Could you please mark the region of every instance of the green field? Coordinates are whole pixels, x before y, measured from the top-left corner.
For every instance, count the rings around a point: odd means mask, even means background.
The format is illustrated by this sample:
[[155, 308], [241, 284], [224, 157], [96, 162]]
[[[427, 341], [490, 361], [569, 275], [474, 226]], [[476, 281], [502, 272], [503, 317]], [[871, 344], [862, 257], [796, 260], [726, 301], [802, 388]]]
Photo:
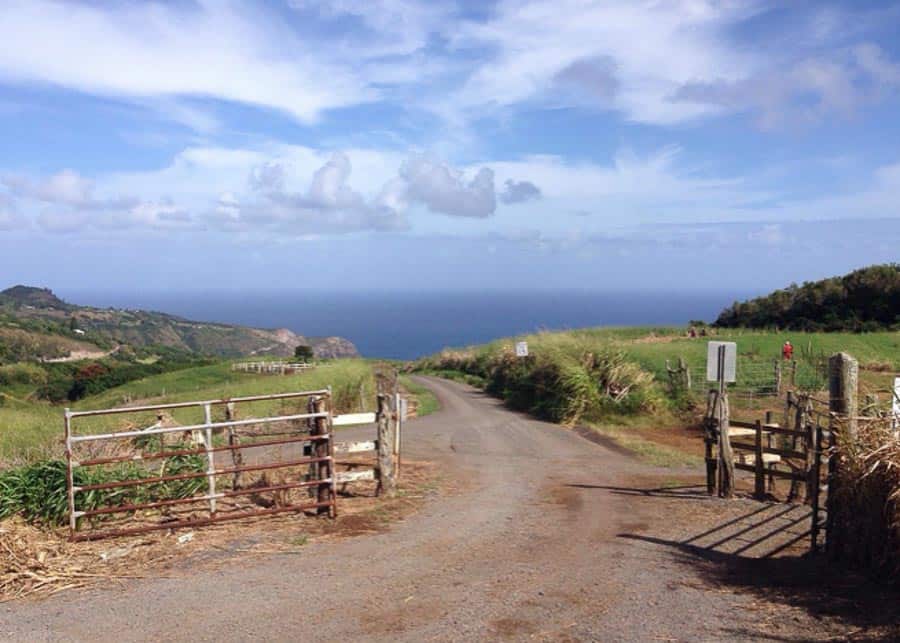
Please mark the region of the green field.
[[[360, 359], [330, 361], [314, 369], [295, 376], [261, 375], [231, 371], [231, 362], [225, 361], [212, 365], [180, 370], [134, 381], [72, 404], [74, 410], [105, 408], [138, 403], [155, 404], [318, 389], [332, 386], [336, 410], [343, 412], [374, 408], [374, 383], [371, 363]], [[0, 409], [0, 461], [27, 461], [61, 453], [63, 432], [63, 408], [43, 402], [26, 401], [22, 398], [6, 397]], [[79, 432], [93, 432], [118, 428], [127, 422], [137, 426], [147, 426], [156, 420], [152, 413], [80, 419], [76, 428]], [[296, 411], [297, 401], [269, 401], [241, 405], [239, 413], [246, 416], [266, 414], [275, 411]], [[171, 416], [181, 424], [202, 422], [202, 409], [176, 409]], [[220, 417], [224, 411], [218, 407], [214, 417]]]
[[[737, 382], [730, 386], [734, 415], [758, 416], [765, 411], [779, 411], [784, 405], [775, 394], [776, 363], [782, 370], [783, 384], [787, 389], [793, 374], [795, 389], [819, 392], [826, 386], [828, 356], [840, 351], [848, 352], [860, 361], [861, 394], [879, 393], [878, 404], [887, 405], [891, 400], [888, 391], [895, 373], [900, 370], [900, 332], [847, 333], [789, 332], [708, 329], [708, 336], [690, 338], [684, 328], [631, 327], [585, 329], [557, 332], [545, 332], [502, 339], [482, 345], [444, 351], [416, 362], [418, 370], [465, 381], [507, 401], [507, 405], [553, 421], [591, 425], [636, 452], [654, 451], [653, 463], [680, 459], [640, 440], [641, 429], [689, 425], [695, 423], [704, 407], [706, 353], [708, 340], [735, 341], [738, 347]], [[693, 386], [689, 394], [670, 390], [665, 362], [674, 366], [683, 357], [691, 373]], [[787, 338], [793, 343], [796, 369], [781, 360], [781, 346]], [[527, 340], [530, 355], [525, 359], [515, 357], [514, 343]]]

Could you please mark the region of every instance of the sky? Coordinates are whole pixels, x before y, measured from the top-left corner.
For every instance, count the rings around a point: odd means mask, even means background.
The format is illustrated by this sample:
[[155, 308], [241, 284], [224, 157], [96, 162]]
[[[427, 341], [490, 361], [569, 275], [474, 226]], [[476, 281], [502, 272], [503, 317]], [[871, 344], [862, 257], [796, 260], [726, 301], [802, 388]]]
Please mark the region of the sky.
[[94, 1], [4, 0], [0, 8], [0, 286], [23, 283], [61, 289], [151, 291], [322, 289], [333, 290], [526, 290], [533, 289], [762, 291], [899, 258], [900, 236], [900, 3], [709, 0], [533, 1], [297, 0]]

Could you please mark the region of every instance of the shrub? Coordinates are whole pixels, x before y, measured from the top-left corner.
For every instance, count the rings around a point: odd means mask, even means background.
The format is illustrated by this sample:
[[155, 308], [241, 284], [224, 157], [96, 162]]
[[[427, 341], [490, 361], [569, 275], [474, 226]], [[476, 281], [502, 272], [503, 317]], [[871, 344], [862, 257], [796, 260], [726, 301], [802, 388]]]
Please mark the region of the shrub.
[[[0, 472], [0, 519], [18, 514], [30, 522], [52, 525], [66, 524], [68, 513], [66, 475], [66, 463], [61, 460], [46, 460]], [[76, 510], [84, 511], [110, 505], [141, 503], [170, 499], [191, 497], [206, 486], [207, 482], [204, 476], [148, 485], [86, 491], [76, 495]], [[140, 479], [152, 475], [169, 475], [190, 472], [203, 472], [206, 465], [200, 456], [179, 456], [166, 459], [161, 467], [152, 473], [138, 464], [128, 463], [109, 468], [75, 468], [74, 473], [75, 485], [87, 485], [105, 482]]]
[[533, 345], [532, 355], [526, 358], [517, 357], [511, 345], [493, 344], [480, 349], [447, 350], [418, 362], [416, 367], [421, 370], [462, 372], [469, 377], [483, 378], [485, 391], [505, 400], [509, 406], [552, 421], [573, 424], [584, 418], [597, 418], [611, 414], [632, 414], [651, 411], [658, 405], [659, 395], [653, 386], [653, 376], [626, 359], [625, 354], [593, 339], [565, 334], [541, 334]]

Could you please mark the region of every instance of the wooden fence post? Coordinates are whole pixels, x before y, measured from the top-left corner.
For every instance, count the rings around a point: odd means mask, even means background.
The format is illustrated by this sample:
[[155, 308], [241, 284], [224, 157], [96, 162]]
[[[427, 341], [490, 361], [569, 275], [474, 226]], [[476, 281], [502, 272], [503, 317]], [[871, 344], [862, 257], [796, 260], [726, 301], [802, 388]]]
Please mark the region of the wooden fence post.
[[378, 465], [378, 481], [377, 494], [392, 497], [395, 493], [395, 473], [393, 455], [395, 443], [395, 425], [393, 421], [391, 409], [391, 394], [378, 394], [377, 426], [378, 432], [378, 449], [377, 453]]
[[730, 442], [730, 429], [729, 405], [726, 391], [725, 376], [726, 347], [722, 344], [718, 349], [718, 373], [719, 379], [715, 410], [715, 416], [718, 429], [718, 493], [720, 497], [729, 498], [733, 497], [734, 485], [734, 459], [733, 452]]
[[811, 496], [810, 503], [812, 511], [811, 532], [811, 550], [815, 553], [818, 549], [818, 540], [820, 529], [820, 518], [819, 514], [820, 500], [820, 475], [823, 429], [817, 422], [814, 431], [812, 450], [814, 451], [815, 457], [812, 468], [811, 477], [813, 483], [810, 489]]
[[781, 361], [776, 359], [774, 362], [775, 391], [775, 395], [780, 395], [782, 390], [782, 365]]
[[729, 435], [730, 415], [727, 395], [723, 392], [717, 396], [715, 417], [718, 429], [718, 441], [719, 445], [717, 466], [718, 472], [718, 493], [720, 497], [729, 498], [733, 497], [734, 473], [734, 457]]
[[[333, 479], [333, 460], [326, 460], [316, 463], [316, 480], [323, 481]], [[327, 458], [332, 455], [330, 446], [332, 439], [326, 440], [314, 440], [312, 452], [316, 458]], [[321, 482], [317, 487], [317, 503], [333, 503], [331, 496], [334, 484]], [[316, 417], [314, 422], [312, 435], [319, 436], [327, 434], [329, 429], [327, 417]], [[328, 407], [325, 397], [315, 397], [312, 404], [314, 413], [327, 413]], [[327, 506], [321, 506], [317, 508], [317, 514], [331, 513], [331, 508]]]
[[705, 448], [705, 457], [707, 477], [707, 493], [711, 496], [715, 494], [716, 484], [717, 458], [713, 452], [713, 447], [717, 442], [715, 420], [715, 405], [716, 393], [713, 389], [708, 392], [707, 405], [707, 411], [704, 420], [704, 426], [705, 434], [704, 438]]
[[758, 419], [755, 424], [755, 491], [754, 495], [759, 500], [765, 499], [765, 471], [763, 455], [762, 436], [762, 424]]
[[829, 360], [829, 387], [830, 393], [829, 408], [831, 412], [847, 417], [845, 431], [847, 439], [855, 439], [857, 431], [858, 401], [858, 361], [848, 354], [843, 352], [833, 355]]
[[[231, 451], [232, 464], [235, 469], [241, 469], [243, 466], [243, 457], [241, 449], [237, 448], [233, 448]], [[227, 433], [229, 446], [235, 447], [240, 444], [239, 437], [234, 426], [229, 426]], [[233, 402], [228, 402], [225, 406], [225, 415], [226, 421], [232, 421], [237, 419], [235, 406]], [[236, 490], [240, 489], [242, 485], [242, 472], [239, 470], [233, 474], [233, 489]]]
[[[826, 551], [831, 558], [836, 559], [841, 558], [845, 545], [834, 527], [852, 519], [852, 509], [838, 505], [835, 499], [839, 496], [838, 487], [840, 483], [840, 451], [843, 446], [856, 440], [858, 407], [858, 361], [848, 354], [841, 352], [831, 356], [828, 363], [829, 373], [829, 409], [832, 413], [831, 432], [832, 447], [829, 464], [826, 535]], [[843, 418], [844, 424], [841, 431], [837, 431], [838, 425], [837, 418]]]

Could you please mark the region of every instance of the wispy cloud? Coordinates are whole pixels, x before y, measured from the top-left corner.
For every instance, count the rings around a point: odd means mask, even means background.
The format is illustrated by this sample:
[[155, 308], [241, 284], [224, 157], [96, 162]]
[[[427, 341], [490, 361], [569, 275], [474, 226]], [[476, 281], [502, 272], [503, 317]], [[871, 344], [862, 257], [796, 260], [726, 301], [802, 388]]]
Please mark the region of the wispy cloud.
[[226, 2], [170, 3], [64, 3], [45, 0], [11, 0], [0, 7], [0, 77], [9, 82], [37, 83], [105, 96], [124, 97], [142, 101], [152, 98], [167, 99], [159, 105], [179, 121], [209, 126], [209, 119], [176, 102], [180, 97], [206, 97], [278, 109], [302, 121], [315, 121], [325, 109], [371, 100], [376, 94], [353, 68], [334, 64], [320, 54], [320, 42], [307, 42], [277, 20], [277, 15], [256, 5]]

